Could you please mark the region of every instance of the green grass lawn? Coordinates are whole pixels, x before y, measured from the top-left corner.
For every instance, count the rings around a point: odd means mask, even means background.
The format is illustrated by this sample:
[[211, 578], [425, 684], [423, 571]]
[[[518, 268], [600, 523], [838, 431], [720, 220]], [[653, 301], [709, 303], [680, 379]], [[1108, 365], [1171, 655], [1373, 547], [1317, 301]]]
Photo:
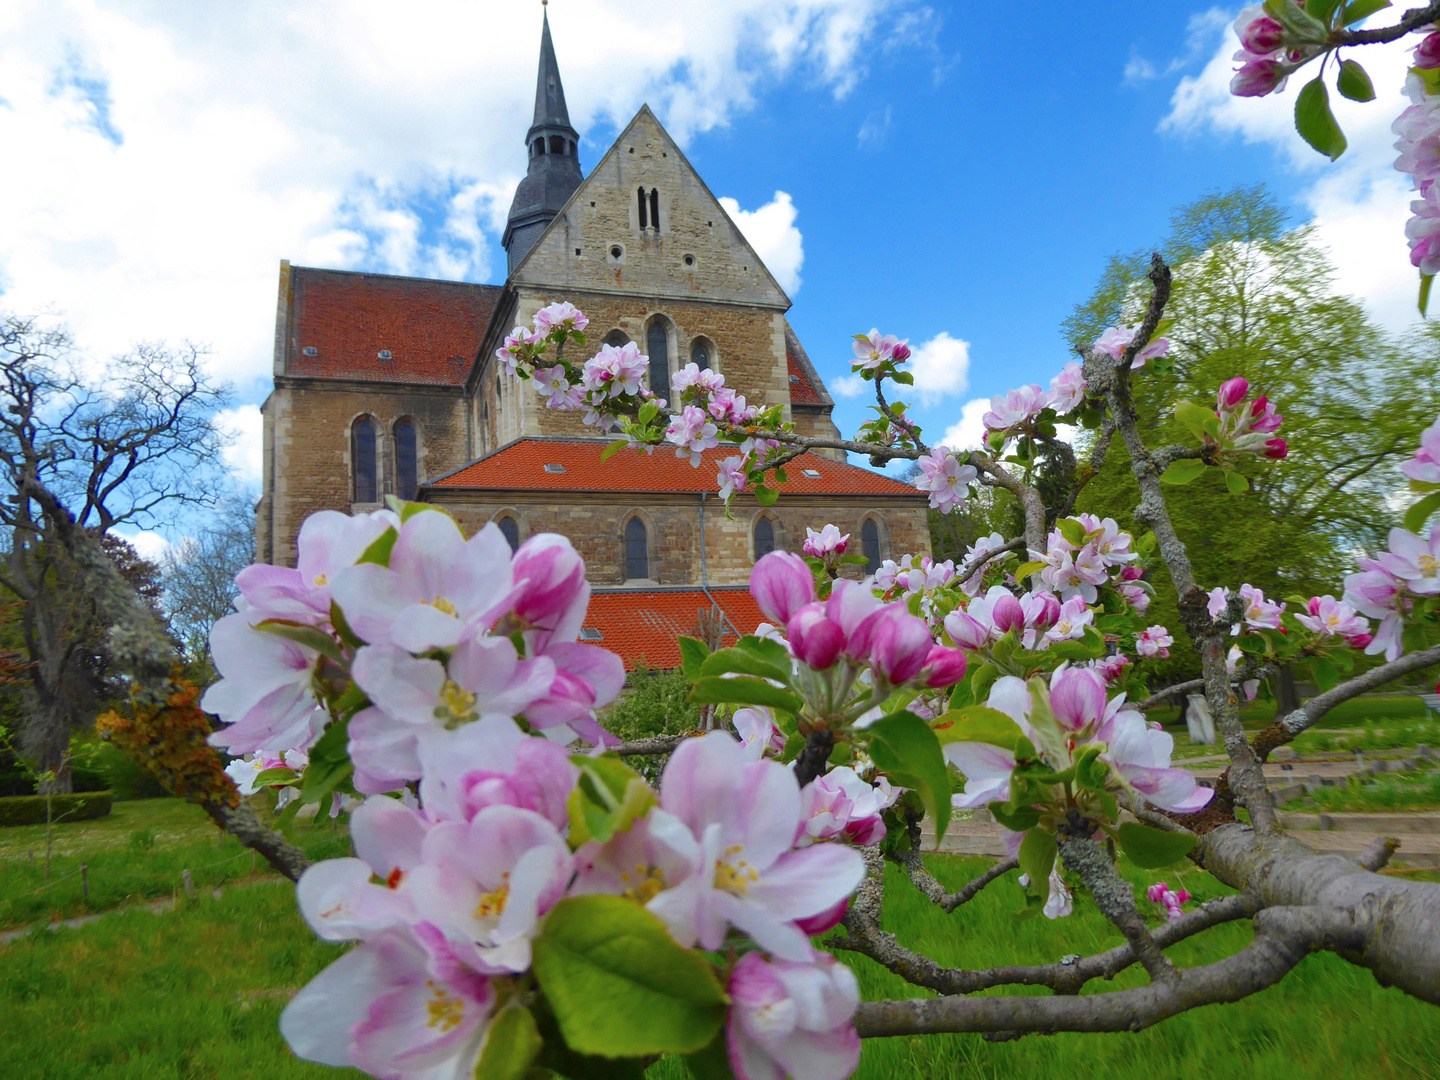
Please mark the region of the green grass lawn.
[[[274, 876], [274, 872], [234, 838], [220, 832], [201, 809], [176, 798], [115, 802], [111, 815], [91, 821], [61, 822], [54, 826], [49, 886], [45, 882], [45, 825], [0, 828], [0, 928], [103, 910], [131, 901], [167, 896], [182, 888], [182, 871], [189, 868], [195, 886], [213, 886], [255, 875]], [[328, 821], [320, 824], [300, 823], [293, 837], [315, 859], [349, 854], [348, 834]], [[80, 865], [87, 866], [88, 898], [83, 894]]]
[[[292, 890], [277, 883], [230, 889], [219, 900], [203, 896], [164, 916], [136, 910], [116, 913], [79, 929], [36, 933], [0, 948], [0, 1009], [7, 1037], [0, 1040], [0, 1076], [40, 1080], [230, 1080], [253, 1077], [275, 1080], [360, 1075], [296, 1062], [277, 1033], [278, 1016], [290, 993], [343, 951], [315, 939], [296, 912]], [[867, 1042], [858, 1076], [870, 1080], [997, 1080], [1057, 1076], [1072, 1080], [1191, 1080], [1235, 1076], [1279, 1080], [1440, 1077], [1440, 1011], [1375, 984], [1369, 973], [1328, 955], [1315, 955], [1282, 983], [1236, 1006], [1209, 1006], [1138, 1034], [1034, 1036], [1013, 1043], [989, 1044], [976, 1035]], [[1002, 959], [1032, 964], [1109, 946], [1119, 939], [1083, 896], [1069, 920], [1016, 922], [1009, 913], [1021, 903], [1014, 881], [999, 882], [950, 917], [929, 905], [896, 873], [887, 884], [886, 928], [949, 965], [988, 965]], [[1245, 924], [1216, 928], [1170, 952], [1181, 965], [1211, 961], [1243, 947], [1250, 933]], [[856, 968], [867, 999], [920, 994], [864, 958], [839, 954]], [[985, 860], [937, 856], [930, 863], [942, 881], [954, 888], [983, 868]], [[1226, 890], [1193, 868], [1167, 877], [1205, 898]], [[683, 1080], [678, 1062], [662, 1061], [651, 1070], [651, 1080]], [[1142, 977], [1130, 971], [1116, 985], [1135, 985]], [[1157, 877], [1135, 873], [1137, 885]]]
[[1346, 785], [1314, 789], [1308, 797], [1287, 801], [1281, 808], [1288, 811], [1364, 812], [1418, 811], [1440, 809], [1440, 770], [1415, 770], [1363, 778], [1351, 777]]

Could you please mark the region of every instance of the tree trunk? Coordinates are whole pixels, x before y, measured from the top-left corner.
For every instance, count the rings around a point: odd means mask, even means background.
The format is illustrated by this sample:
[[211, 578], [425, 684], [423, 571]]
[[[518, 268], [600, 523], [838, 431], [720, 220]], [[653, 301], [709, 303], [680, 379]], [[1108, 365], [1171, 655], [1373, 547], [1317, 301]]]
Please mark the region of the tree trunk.
[[69, 756], [70, 722], [62, 701], [52, 700], [48, 702], [37, 702], [30, 722], [35, 733], [30, 745], [34, 745], [38, 772], [53, 776], [49, 779], [42, 778], [37, 785], [37, 794], [70, 794], [73, 788], [73, 778]]
[[1288, 667], [1282, 667], [1272, 680], [1272, 688], [1275, 694], [1277, 705], [1277, 716], [1283, 717], [1300, 708], [1301, 703], [1292, 668]]

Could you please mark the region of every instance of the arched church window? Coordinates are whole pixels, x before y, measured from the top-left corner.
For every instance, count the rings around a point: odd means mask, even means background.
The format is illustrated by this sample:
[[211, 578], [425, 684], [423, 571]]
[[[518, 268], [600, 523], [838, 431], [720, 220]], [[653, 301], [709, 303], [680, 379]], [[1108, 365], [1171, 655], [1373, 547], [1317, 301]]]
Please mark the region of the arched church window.
[[564, 155], [565, 149], [565, 139], [560, 136], [551, 136], [549, 149], [551, 154]]
[[640, 186], [637, 190], [638, 218], [639, 227], [642, 231], [648, 227], [648, 218], [646, 194], [644, 188]]
[[648, 533], [644, 522], [637, 516], [632, 516], [627, 522], [625, 528], [625, 568], [627, 581], [650, 578], [648, 555]]
[[535, 152], [537, 156], [546, 154], [546, 148], [545, 139], [542, 137], [537, 139], [534, 145], [535, 147]]
[[761, 517], [756, 520], [753, 533], [754, 553], [756, 561], [775, 550], [775, 534], [773, 522], [768, 517]]
[[418, 439], [415, 425], [406, 419], [395, 427], [396, 494], [403, 500], [415, 500], [418, 490]]
[[504, 516], [497, 520], [498, 527], [513, 552], [518, 548], [520, 542], [518, 525], [514, 518], [509, 516]]
[[658, 232], [660, 229], [660, 209], [657, 189], [652, 189], [650, 193], [650, 217], [652, 227]]
[[355, 502], [372, 503], [378, 501], [377, 470], [377, 433], [375, 424], [369, 418], [361, 418], [355, 422], [352, 428], [352, 460]]
[[691, 360], [701, 370], [709, 370], [711, 366], [709, 347], [703, 339], [698, 339], [692, 344], [691, 353]]
[[622, 331], [618, 329], [614, 329], [607, 334], [603, 340], [603, 344], [618, 348], [622, 347], [630, 341], [629, 337]]
[[664, 320], [657, 318], [650, 325], [647, 338], [650, 378], [650, 389], [658, 396], [668, 400], [671, 395], [667, 329]]
[[862, 524], [861, 531], [862, 553], [866, 560], [866, 574], [873, 574], [880, 568], [881, 558], [879, 532], [877, 524], [873, 518], [866, 518]]

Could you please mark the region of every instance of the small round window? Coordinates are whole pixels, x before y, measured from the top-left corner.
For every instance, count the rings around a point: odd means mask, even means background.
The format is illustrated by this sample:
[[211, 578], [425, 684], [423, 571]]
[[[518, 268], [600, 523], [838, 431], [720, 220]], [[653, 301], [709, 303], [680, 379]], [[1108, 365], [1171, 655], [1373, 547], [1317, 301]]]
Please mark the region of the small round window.
[[685, 254], [683, 257], [684, 264], [688, 267], [693, 267], [695, 264], [695, 258], [693, 254]]
[[623, 248], [619, 245], [611, 245], [609, 252], [612, 259], [619, 259], [624, 255]]

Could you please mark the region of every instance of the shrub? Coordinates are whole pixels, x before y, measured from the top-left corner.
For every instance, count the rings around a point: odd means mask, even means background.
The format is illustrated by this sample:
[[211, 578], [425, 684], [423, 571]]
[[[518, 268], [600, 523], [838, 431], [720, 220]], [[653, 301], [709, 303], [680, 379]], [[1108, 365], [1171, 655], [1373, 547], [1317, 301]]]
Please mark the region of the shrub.
[[[50, 797], [52, 820], [69, 822], [94, 819], [108, 815], [112, 809], [113, 793], [109, 791], [54, 795]], [[47, 798], [42, 795], [0, 798], [0, 827], [45, 823], [47, 814]]]

